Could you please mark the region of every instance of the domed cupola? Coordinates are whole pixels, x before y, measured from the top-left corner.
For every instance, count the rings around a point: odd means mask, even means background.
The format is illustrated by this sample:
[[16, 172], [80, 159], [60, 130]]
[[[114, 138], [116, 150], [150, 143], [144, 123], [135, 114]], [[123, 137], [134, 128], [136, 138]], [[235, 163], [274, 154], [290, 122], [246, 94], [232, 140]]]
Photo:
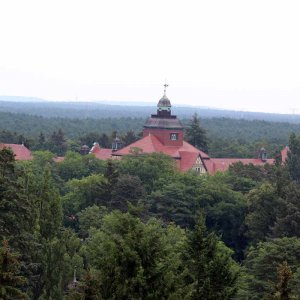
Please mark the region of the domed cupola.
[[166, 89], [168, 86], [166, 83], [164, 86], [164, 95], [159, 101], [157, 105], [157, 114], [152, 114], [150, 118], [147, 119], [144, 125], [143, 136], [145, 137], [151, 135], [155, 136], [163, 145], [168, 146], [174, 146], [178, 147], [183, 145], [183, 126], [180, 121], [176, 116], [171, 114], [171, 103], [166, 94]]
[[166, 95], [166, 89], [168, 86], [166, 83], [164, 86], [164, 94], [162, 98], [159, 101], [157, 105], [157, 115], [159, 116], [166, 117], [171, 116], [171, 103], [167, 96]]

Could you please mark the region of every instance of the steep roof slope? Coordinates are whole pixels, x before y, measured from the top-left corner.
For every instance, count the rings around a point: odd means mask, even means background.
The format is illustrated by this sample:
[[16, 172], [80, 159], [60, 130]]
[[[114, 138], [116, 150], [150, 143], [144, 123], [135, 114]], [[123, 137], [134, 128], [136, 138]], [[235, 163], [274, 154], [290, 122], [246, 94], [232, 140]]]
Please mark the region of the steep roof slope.
[[18, 160], [29, 160], [33, 159], [32, 155], [30, 150], [22, 144], [0, 144], [0, 149], [6, 148], [10, 148], [15, 155], [15, 159]]

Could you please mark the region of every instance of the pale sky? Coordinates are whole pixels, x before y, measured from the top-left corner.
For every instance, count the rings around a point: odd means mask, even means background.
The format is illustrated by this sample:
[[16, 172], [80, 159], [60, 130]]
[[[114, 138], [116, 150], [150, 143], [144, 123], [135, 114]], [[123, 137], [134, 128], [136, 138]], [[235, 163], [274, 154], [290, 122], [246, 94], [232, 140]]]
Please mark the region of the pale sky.
[[72, 100], [85, 101], [89, 100], [157, 102], [162, 95], [165, 78], [170, 85], [167, 92], [172, 104], [183, 104], [245, 110], [289, 113], [293, 111], [300, 114], [300, 1], [252, 0], [189, 1], [163, 0], [104, 0], [88, 0], [82, 1], [70, 0], [0, 0], [0, 95], [41, 97], [50, 100]]

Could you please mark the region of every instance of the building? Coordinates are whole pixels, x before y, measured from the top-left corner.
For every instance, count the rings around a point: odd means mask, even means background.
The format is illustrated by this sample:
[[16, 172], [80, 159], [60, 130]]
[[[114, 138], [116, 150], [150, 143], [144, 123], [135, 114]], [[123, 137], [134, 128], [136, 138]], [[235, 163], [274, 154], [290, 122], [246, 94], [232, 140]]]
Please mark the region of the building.
[[171, 113], [171, 103], [166, 94], [166, 84], [165, 86], [164, 95], [159, 101], [157, 107], [157, 113], [152, 115], [145, 123], [143, 131], [143, 138], [117, 151], [112, 151], [112, 158], [120, 158], [123, 156], [133, 154], [147, 154], [156, 152], [168, 155], [174, 158], [179, 169], [184, 172], [189, 170], [193, 170], [200, 174], [214, 174], [218, 171], [226, 171], [231, 164], [238, 162], [245, 164], [251, 164], [263, 166], [265, 163], [273, 164], [275, 159], [268, 159], [264, 147], [260, 151], [259, 158], [254, 159], [226, 158], [210, 158], [207, 154], [193, 146], [184, 140], [184, 129], [182, 124], [178, 118]]
[[[150, 116], [145, 123], [143, 131], [143, 137], [139, 140], [123, 148], [120, 139], [115, 138], [110, 149], [106, 148], [102, 148], [96, 142], [91, 149], [86, 145], [82, 146], [80, 153], [83, 155], [90, 153], [95, 155], [95, 157], [101, 160], [106, 160], [111, 158], [116, 159], [120, 159], [124, 156], [129, 155], [140, 155], [154, 153], [163, 153], [171, 157], [175, 160], [179, 170], [183, 172], [193, 170], [199, 174], [214, 174], [219, 171], [224, 172], [233, 164], [239, 162], [243, 164], [252, 164], [258, 166], [262, 166], [266, 164], [273, 164], [275, 160], [267, 158], [267, 154], [264, 148], [260, 149], [258, 158], [249, 159], [237, 158], [210, 158], [208, 154], [196, 148], [184, 140], [184, 128], [178, 117], [172, 114], [171, 108], [171, 103], [166, 94], [166, 89], [167, 85], [165, 85], [164, 95], [159, 101], [157, 105], [157, 113]], [[16, 160], [30, 160], [32, 157], [30, 150], [23, 145], [11, 144], [0, 144], [0, 149], [7, 147], [12, 149], [16, 156]], [[286, 160], [289, 149], [286, 147], [281, 152], [282, 162]], [[57, 163], [63, 161], [64, 157], [58, 157], [54, 159]]]
[[2, 150], [4, 148], [8, 148], [12, 150], [12, 151], [15, 155], [15, 159], [18, 160], [32, 160], [33, 158], [30, 150], [22, 144], [8, 144], [0, 143], [0, 150]]

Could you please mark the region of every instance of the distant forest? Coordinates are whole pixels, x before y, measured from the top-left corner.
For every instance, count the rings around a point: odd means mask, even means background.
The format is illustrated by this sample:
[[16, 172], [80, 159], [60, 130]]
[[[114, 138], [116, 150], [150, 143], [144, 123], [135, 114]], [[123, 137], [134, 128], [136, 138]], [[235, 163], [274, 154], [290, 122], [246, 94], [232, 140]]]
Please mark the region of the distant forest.
[[[110, 105], [95, 103], [69, 103], [35, 102], [29, 103], [0, 101], [0, 142], [11, 143], [25, 142], [28, 147], [34, 150], [41, 150], [38, 146], [38, 140], [41, 136], [47, 140], [60, 130], [67, 145], [64, 150], [78, 150], [84, 141], [90, 146], [94, 135], [104, 147], [108, 147], [114, 134], [124, 138], [129, 132], [132, 137], [126, 142], [131, 142], [138, 138], [142, 130], [145, 119], [155, 112], [156, 107]], [[200, 118], [202, 128], [206, 130], [208, 142], [208, 152], [213, 157], [255, 157], [260, 147], [265, 147], [272, 157], [278, 154], [279, 150], [287, 144], [291, 132], [300, 133], [300, 117], [296, 116], [254, 113], [243, 112], [243, 116], [237, 112], [184, 107], [178, 108], [174, 107], [173, 113], [178, 115], [186, 127], [189, 123], [192, 115], [196, 112]], [[100, 142], [98, 136], [104, 135], [105, 144]]]
[[[112, 105], [107, 102], [103, 103], [91, 102], [48, 102], [38, 98], [14, 97], [0, 96], [0, 111], [5, 112], [22, 113], [39, 116], [47, 117], [77, 118], [81, 119], [90, 118], [98, 119], [110, 117], [115, 118], [129, 117], [132, 118], [145, 118], [154, 113], [156, 109], [156, 103], [143, 105], [131, 104], [116, 104]], [[203, 118], [229, 118], [251, 120], [261, 120], [279, 122], [300, 123], [300, 115], [263, 113], [242, 111], [226, 110], [198, 107], [186, 106], [180, 106], [172, 105], [172, 113], [183, 119], [189, 118], [195, 113], [196, 113]]]

